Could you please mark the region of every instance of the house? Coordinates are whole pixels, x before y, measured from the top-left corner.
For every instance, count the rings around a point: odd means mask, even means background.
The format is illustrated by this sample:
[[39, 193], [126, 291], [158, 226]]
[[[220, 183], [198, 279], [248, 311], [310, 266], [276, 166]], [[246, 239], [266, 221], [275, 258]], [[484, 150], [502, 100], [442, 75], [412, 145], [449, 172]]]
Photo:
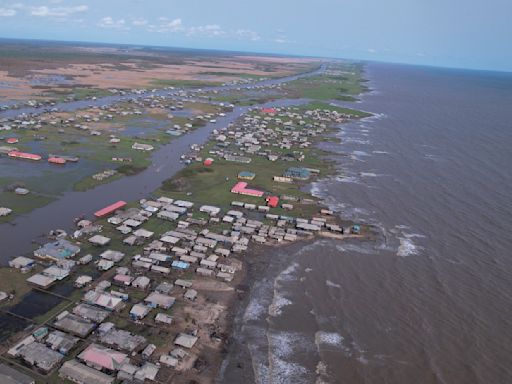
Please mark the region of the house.
[[154, 308], [158, 308], [169, 309], [173, 304], [174, 306], [175, 298], [167, 295], [156, 292], [152, 292], [148, 297], [146, 297], [144, 301], [151, 307]]
[[164, 210], [157, 213], [157, 217], [163, 220], [173, 221], [177, 220], [180, 216], [178, 213], [165, 210]]
[[133, 232], [134, 237], [135, 236], [141, 238], [147, 239], [151, 238], [154, 234], [154, 232], [148, 231], [144, 229], [139, 229]]
[[279, 197], [275, 196], [270, 196], [266, 198], [267, 204], [269, 207], [274, 208], [278, 207], [279, 203]]
[[216, 216], [219, 212], [220, 214], [221, 209], [218, 207], [208, 205], [204, 205], [199, 208], [200, 213], [201, 212], [202, 212], [206, 213], [211, 216]]
[[102, 259], [97, 263], [97, 267], [99, 270], [106, 271], [110, 269], [114, 266], [114, 262], [109, 260]]
[[94, 305], [101, 307], [110, 311], [121, 309], [124, 305], [122, 299], [114, 296], [105, 292], [89, 291], [84, 296], [83, 300], [88, 303]]
[[51, 349], [56, 351], [66, 356], [74, 347], [78, 343], [79, 339], [68, 334], [60, 331], [52, 331], [48, 336], [45, 342]]
[[12, 209], [11, 209], [4, 207], [0, 207], [0, 217], [8, 216], [8, 215], [12, 213]]
[[291, 167], [286, 170], [283, 175], [285, 177], [301, 180], [306, 180], [310, 178], [311, 174], [310, 170], [305, 168], [297, 167]]
[[160, 364], [170, 367], [175, 368], [179, 364], [179, 360], [176, 358], [172, 356], [168, 355], [161, 355], [159, 360]]
[[124, 258], [125, 254], [121, 252], [112, 250], [106, 250], [100, 254], [100, 256], [102, 259], [109, 260], [115, 262], [119, 262]]
[[65, 311], [57, 317], [57, 319], [54, 324], [55, 327], [61, 330], [78, 336], [84, 338], [91, 333], [96, 326], [96, 324], [88, 320], [69, 312]]
[[155, 322], [163, 323], [168, 325], [172, 323], [172, 317], [166, 314], [162, 313], [158, 313], [155, 318]]
[[168, 274], [172, 271], [171, 270], [170, 268], [156, 265], [152, 265], [151, 267], [151, 271], [158, 272], [164, 274]]
[[138, 369], [134, 376], [134, 379], [138, 382], [145, 382], [146, 380], [153, 381], [155, 380], [157, 375], [159, 371], [159, 367], [156, 365], [149, 362], [147, 362], [139, 369]]
[[153, 354], [157, 347], [153, 344], [148, 344], [145, 349], [141, 352], [141, 354], [143, 357], [143, 358], [147, 359]]
[[153, 252], [147, 257], [150, 259], [154, 260], [158, 262], [167, 262], [171, 260], [171, 256], [170, 255], [159, 253]]
[[147, 315], [151, 310], [151, 308], [143, 304], [139, 303], [134, 305], [133, 306], [129, 313], [130, 317], [135, 320], [139, 320], [145, 318]]
[[96, 235], [92, 237], [88, 240], [88, 241], [93, 244], [99, 246], [104, 246], [110, 243], [111, 239], [107, 237], [100, 235]]
[[175, 285], [184, 288], [189, 288], [191, 287], [193, 283], [191, 280], [177, 279], [174, 284]]
[[116, 274], [113, 279], [115, 283], [122, 285], [129, 286], [131, 283], [133, 279], [131, 276], [123, 274]]
[[20, 256], [19, 256], [9, 262], [9, 266], [13, 268], [19, 269], [23, 272], [26, 272], [32, 269], [35, 265], [35, 261], [32, 259], [26, 257]]
[[92, 261], [93, 257], [91, 254], [89, 254], [80, 258], [78, 261], [79, 264], [85, 265]]
[[174, 260], [171, 265], [173, 269], [184, 270], [189, 268], [190, 264], [186, 262], [179, 260]]
[[44, 260], [56, 261], [67, 258], [71, 258], [80, 252], [80, 248], [74, 244], [64, 239], [58, 239], [57, 241], [51, 242], [46, 244], [34, 251], [34, 256]]
[[42, 271], [41, 273], [46, 276], [53, 278], [55, 278], [55, 280], [60, 280], [58, 281], [65, 279], [70, 274], [70, 270], [62, 268], [60, 268], [56, 266], [50, 266]]
[[135, 143], [132, 145], [132, 149], [137, 150], [147, 151], [151, 151], [155, 148], [152, 145], [140, 143]]
[[110, 315], [109, 311], [99, 308], [95, 306], [83, 303], [79, 303], [76, 307], [73, 308], [72, 312], [76, 315], [88, 320], [92, 321], [96, 323], [101, 323]]
[[85, 365], [74, 359], [65, 362], [59, 370], [59, 376], [64, 379], [77, 383], [84, 384], [111, 384], [114, 382], [115, 378], [99, 371], [86, 365]]
[[47, 373], [53, 369], [63, 358], [63, 355], [47, 347], [43, 344], [37, 342], [33, 342], [20, 348], [18, 352], [18, 356], [24, 360], [28, 364], [37, 368], [43, 372]]
[[125, 354], [97, 344], [90, 344], [83, 352], [78, 355], [78, 359], [84, 362], [85, 364], [98, 370], [118, 371], [123, 364], [129, 362], [129, 357]]
[[56, 281], [56, 277], [51, 277], [41, 274], [36, 274], [25, 280], [29, 283], [37, 286], [43, 288], [47, 288], [51, 285]]
[[138, 288], [144, 290], [148, 288], [150, 283], [150, 279], [148, 277], [144, 276], [140, 276], [138, 277], [132, 281], [132, 287]]
[[191, 335], [183, 333], [180, 333], [176, 338], [174, 342], [175, 345], [181, 346], [189, 349], [193, 347], [197, 341], [198, 337]]
[[184, 297], [184, 298], [188, 300], [193, 301], [196, 299], [197, 295], [197, 291], [193, 289], [189, 289], [185, 292]]
[[253, 189], [247, 188], [247, 183], [245, 182], [239, 182], [232, 187], [231, 192], [232, 193], [246, 195], [248, 196], [261, 197], [264, 195], [264, 192]]
[[248, 180], [252, 180], [255, 178], [256, 174], [252, 172], [246, 171], [242, 171], [238, 173], [238, 177], [239, 179]]
[[92, 278], [91, 276], [85, 275], [81, 275], [75, 280], [74, 285], [77, 288], [82, 288], [91, 283], [93, 279]]

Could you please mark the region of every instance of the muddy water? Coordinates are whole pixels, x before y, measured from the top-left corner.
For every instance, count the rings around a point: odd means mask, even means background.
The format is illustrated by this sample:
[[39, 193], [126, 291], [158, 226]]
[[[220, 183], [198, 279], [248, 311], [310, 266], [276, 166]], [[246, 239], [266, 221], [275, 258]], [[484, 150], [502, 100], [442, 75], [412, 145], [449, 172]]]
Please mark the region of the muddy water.
[[[512, 156], [512, 74], [478, 72], [377, 64], [370, 64], [367, 69], [373, 92], [365, 96], [362, 103], [350, 105], [377, 113], [378, 117], [339, 126], [340, 143], [326, 143], [339, 165], [338, 176], [314, 184], [311, 191], [344, 217], [374, 225], [378, 235], [375, 242], [341, 242], [320, 239], [305, 246], [267, 251], [270, 255], [266, 272], [255, 281], [246, 306], [240, 311], [234, 334], [236, 349], [225, 364], [223, 383], [300, 383], [507, 384], [512, 383], [512, 236], [511, 172]], [[242, 368], [238, 363], [243, 354]]]

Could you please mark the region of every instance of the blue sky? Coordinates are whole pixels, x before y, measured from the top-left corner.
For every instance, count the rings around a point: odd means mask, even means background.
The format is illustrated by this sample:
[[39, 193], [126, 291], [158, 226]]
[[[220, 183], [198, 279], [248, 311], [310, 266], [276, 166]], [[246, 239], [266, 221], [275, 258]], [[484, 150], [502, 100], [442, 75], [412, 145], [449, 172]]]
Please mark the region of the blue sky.
[[0, 37], [6, 37], [139, 44], [219, 49], [375, 60], [455, 67], [512, 71], [512, 51], [509, 40], [512, 36], [512, 0], [506, 0], [252, 0], [13, 0], [0, 0]]

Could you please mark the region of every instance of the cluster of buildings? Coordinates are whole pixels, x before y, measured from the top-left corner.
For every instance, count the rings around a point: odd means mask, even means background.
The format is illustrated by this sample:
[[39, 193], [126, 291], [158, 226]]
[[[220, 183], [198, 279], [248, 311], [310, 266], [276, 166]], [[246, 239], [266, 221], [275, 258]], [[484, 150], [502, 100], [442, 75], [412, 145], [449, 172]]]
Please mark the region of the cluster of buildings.
[[[83, 219], [73, 237], [89, 252], [82, 256], [80, 246], [62, 236], [36, 249], [33, 258], [19, 257], [10, 262], [10, 266], [28, 272], [43, 263], [45, 267], [27, 279], [29, 283], [44, 289], [58, 281], [74, 278], [74, 286], [82, 290], [80, 299], [41, 327], [34, 330], [9, 349], [8, 356], [46, 374], [58, 371], [61, 378], [82, 384], [125, 382], [130, 383], [152, 382], [175, 372], [188, 370], [201, 355], [203, 346], [215, 340], [224, 341], [215, 330], [217, 318], [208, 320], [184, 315], [189, 307], [207, 311], [214, 302], [207, 300], [203, 282], [229, 284], [236, 280], [242, 265], [240, 258], [252, 244], [290, 243], [321, 233], [345, 234], [349, 232], [358, 233], [359, 226], [345, 228], [336, 222], [331, 211], [323, 209], [311, 218], [297, 217], [288, 197], [272, 195], [249, 187], [247, 183], [255, 179], [255, 172], [240, 171], [237, 176], [240, 180], [230, 189], [235, 195], [261, 198], [261, 204], [248, 203], [241, 200], [232, 201], [229, 207], [162, 196], [139, 201], [138, 207], [130, 207], [122, 200], [96, 212], [95, 217], [106, 220], [100, 225]], [[247, 165], [257, 155], [271, 162], [281, 160], [304, 161], [304, 149], [312, 145], [312, 137], [325, 132], [329, 123], [345, 121], [346, 116], [332, 111], [297, 111], [289, 109], [270, 109], [243, 117], [240, 123], [214, 133], [217, 146], [208, 154]], [[319, 170], [291, 165], [280, 175], [274, 176], [274, 182], [291, 182], [308, 179]]]
[[[127, 208], [124, 203], [106, 207], [107, 228], [90, 222], [81, 224], [92, 228], [90, 232], [83, 232], [84, 239], [99, 247], [96, 255], [80, 256], [80, 248], [74, 242], [61, 238], [43, 245], [34, 252], [34, 258], [19, 257], [11, 261], [11, 267], [29, 271], [39, 262], [52, 263], [42, 271], [30, 277], [28, 281], [44, 289], [54, 282], [75, 276], [75, 286], [84, 288], [82, 298], [71, 308], [59, 314], [43, 327], [37, 329], [9, 349], [8, 355], [46, 375], [58, 369], [60, 376], [77, 383], [112, 383], [119, 379], [128, 382], [155, 381], [161, 369], [180, 370], [198, 356], [197, 345], [201, 345], [199, 323], [194, 327], [180, 325], [173, 308], [176, 302], [193, 303], [202, 295], [194, 286], [196, 279], [212, 279], [227, 283], [233, 281], [241, 265], [237, 257], [246, 251], [251, 243], [292, 242], [321, 230], [342, 231], [338, 226], [329, 223], [329, 215], [324, 215], [308, 220], [272, 214], [267, 210], [259, 210], [235, 200], [227, 211], [212, 205], [197, 205], [190, 201], [161, 197], [153, 200], [141, 200], [138, 208]], [[162, 348], [150, 342], [148, 336], [131, 332], [123, 328], [126, 323], [142, 324], [149, 329], [156, 329], [167, 337]], [[134, 246], [137, 252], [120, 251], [106, 232], [119, 232], [125, 246]], [[100, 279], [84, 274], [72, 273], [85, 264], [90, 264], [102, 272]], [[154, 220], [168, 230], [156, 233], [146, 227], [154, 228]]]

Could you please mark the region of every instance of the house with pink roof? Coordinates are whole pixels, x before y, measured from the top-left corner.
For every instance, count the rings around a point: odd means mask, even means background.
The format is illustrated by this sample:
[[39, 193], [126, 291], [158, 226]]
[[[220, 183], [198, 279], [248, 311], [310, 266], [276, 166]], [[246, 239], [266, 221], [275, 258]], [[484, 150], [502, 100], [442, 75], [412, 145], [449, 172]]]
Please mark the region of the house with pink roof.
[[95, 344], [91, 344], [77, 357], [87, 365], [99, 370], [118, 371], [122, 365], [129, 362], [129, 359], [127, 355], [121, 352]]
[[262, 197], [264, 194], [264, 192], [258, 190], [247, 188], [248, 183], [244, 182], [239, 182], [231, 189], [231, 193], [234, 193], [244, 195], [259, 197]]

